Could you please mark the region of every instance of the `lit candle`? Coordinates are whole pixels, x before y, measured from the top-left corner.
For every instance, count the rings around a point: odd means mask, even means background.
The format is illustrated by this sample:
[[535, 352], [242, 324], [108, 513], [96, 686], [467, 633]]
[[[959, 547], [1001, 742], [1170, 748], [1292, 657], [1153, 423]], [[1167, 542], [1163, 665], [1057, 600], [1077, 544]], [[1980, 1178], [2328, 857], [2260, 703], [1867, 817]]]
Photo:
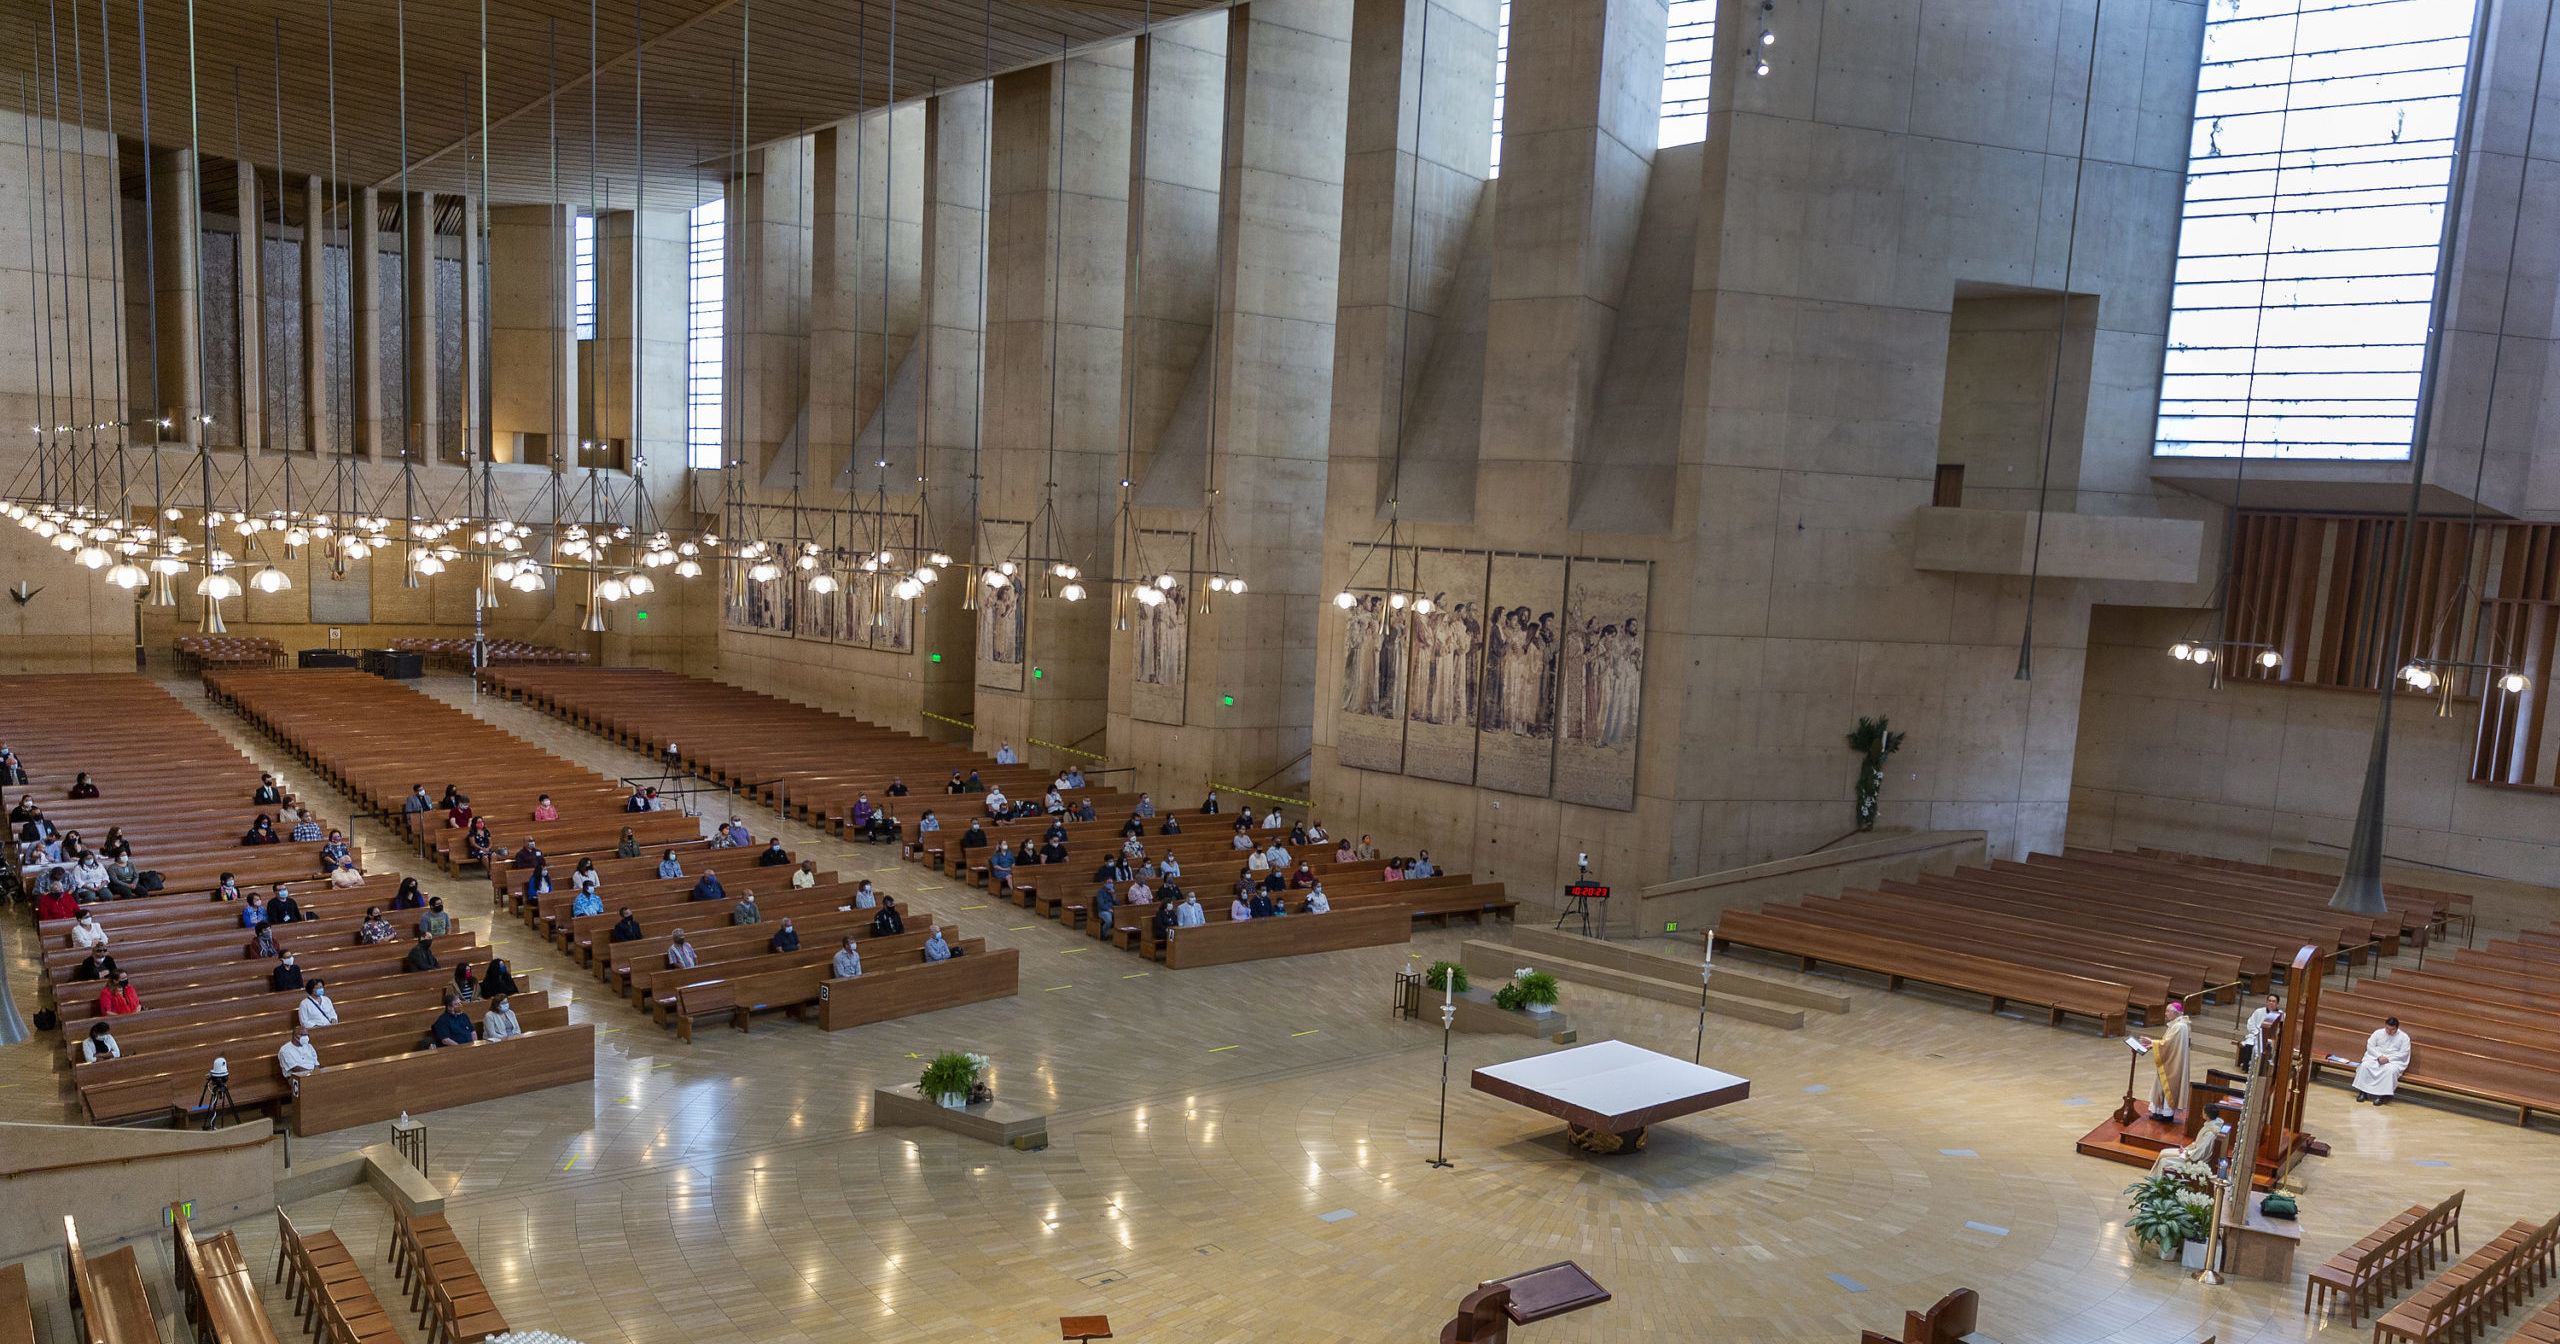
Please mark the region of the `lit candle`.
[[1444, 1007], [1453, 1006], [1454, 996], [1454, 973], [1444, 975]]

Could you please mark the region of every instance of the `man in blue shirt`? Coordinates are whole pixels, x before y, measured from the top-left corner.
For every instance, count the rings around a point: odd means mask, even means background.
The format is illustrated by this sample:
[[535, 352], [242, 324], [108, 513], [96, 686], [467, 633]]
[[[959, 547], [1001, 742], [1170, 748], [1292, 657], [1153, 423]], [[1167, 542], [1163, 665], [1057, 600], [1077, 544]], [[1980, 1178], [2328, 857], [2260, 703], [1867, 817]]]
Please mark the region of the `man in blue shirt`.
[[429, 1034], [433, 1049], [472, 1044], [475, 1039], [475, 1028], [469, 1017], [462, 1010], [459, 1000], [449, 995], [444, 1000], [443, 1011], [435, 1020]]
[[1107, 934], [1112, 930], [1114, 919], [1115, 895], [1113, 886], [1108, 880], [1098, 885], [1093, 904], [1093, 913], [1103, 931]]
[[714, 870], [707, 870], [691, 889], [689, 895], [691, 901], [725, 900], [725, 890]]

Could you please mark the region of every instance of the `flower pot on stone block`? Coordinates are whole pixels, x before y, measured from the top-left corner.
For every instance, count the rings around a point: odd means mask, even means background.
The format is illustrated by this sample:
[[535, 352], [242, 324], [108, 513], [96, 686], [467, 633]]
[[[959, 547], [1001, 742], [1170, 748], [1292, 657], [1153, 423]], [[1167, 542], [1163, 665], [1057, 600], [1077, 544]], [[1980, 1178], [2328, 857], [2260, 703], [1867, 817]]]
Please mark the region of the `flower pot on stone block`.
[[984, 1057], [956, 1051], [945, 1051], [933, 1058], [921, 1073], [918, 1084], [919, 1094], [933, 1099], [945, 1109], [964, 1109], [986, 1068]]

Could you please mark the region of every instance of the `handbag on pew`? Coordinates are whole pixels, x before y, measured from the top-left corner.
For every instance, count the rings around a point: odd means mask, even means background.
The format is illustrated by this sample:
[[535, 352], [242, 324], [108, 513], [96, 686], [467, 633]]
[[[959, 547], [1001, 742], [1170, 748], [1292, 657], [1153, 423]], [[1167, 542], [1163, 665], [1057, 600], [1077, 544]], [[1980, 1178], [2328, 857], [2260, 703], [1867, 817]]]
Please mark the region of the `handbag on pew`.
[[146, 895], [157, 893], [165, 888], [165, 876], [160, 870], [144, 870], [137, 874], [135, 885], [138, 891]]

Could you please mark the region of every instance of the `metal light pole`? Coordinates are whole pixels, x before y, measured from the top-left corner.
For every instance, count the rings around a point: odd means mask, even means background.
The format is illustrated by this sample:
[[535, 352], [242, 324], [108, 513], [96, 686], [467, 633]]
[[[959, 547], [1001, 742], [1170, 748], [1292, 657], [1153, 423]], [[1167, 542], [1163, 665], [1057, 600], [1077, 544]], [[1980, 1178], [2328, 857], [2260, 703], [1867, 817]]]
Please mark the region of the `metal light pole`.
[[1708, 985], [1712, 976], [1712, 956], [1715, 937], [1714, 929], [1710, 929], [1706, 936], [1706, 949], [1701, 968], [1701, 995], [1698, 1013], [1697, 1040], [1693, 1052], [1693, 1063], [1702, 1064], [1704, 1028], [1708, 1011]]
[[[2453, 171], [2444, 210], [2435, 283], [2417, 403], [2414, 409], [2409, 497], [2399, 537], [2398, 565], [2385, 622], [2385, 650], [2376, 720], [2358, 810], [2342, 875], [2328, 908], [2359, 914], [2382, 914], [2387, 908], [2381, 880], [2387, 764], [2395, 685], [2400, 667], [2402, 631], [2431, 437], [2431, 420], [2441, 369], [2445, 317], [2451, 298], [2454, 250], [2463, 213], [2471, 157], [2467, 147], [2475, 127], [2489, 10], [2485, 2], [2476, 5]], [[2229, 526], [2235, 525], [2241, 501], [2235, 496]]]
[[1444, 1003], [1441, 1011], [1444, 1033], [1437, 1149], [1435, 1157], [1429, 1160], [1428, 1165], [1437, 1168], [1449, 1168], [1455, 1164], [1445, 1156], [1446, 1121], [1451, 1044], [1455, 1012], [1454, 1003], [1454, 986], [1455, 972], [1453, 968], [1444, 977]]

